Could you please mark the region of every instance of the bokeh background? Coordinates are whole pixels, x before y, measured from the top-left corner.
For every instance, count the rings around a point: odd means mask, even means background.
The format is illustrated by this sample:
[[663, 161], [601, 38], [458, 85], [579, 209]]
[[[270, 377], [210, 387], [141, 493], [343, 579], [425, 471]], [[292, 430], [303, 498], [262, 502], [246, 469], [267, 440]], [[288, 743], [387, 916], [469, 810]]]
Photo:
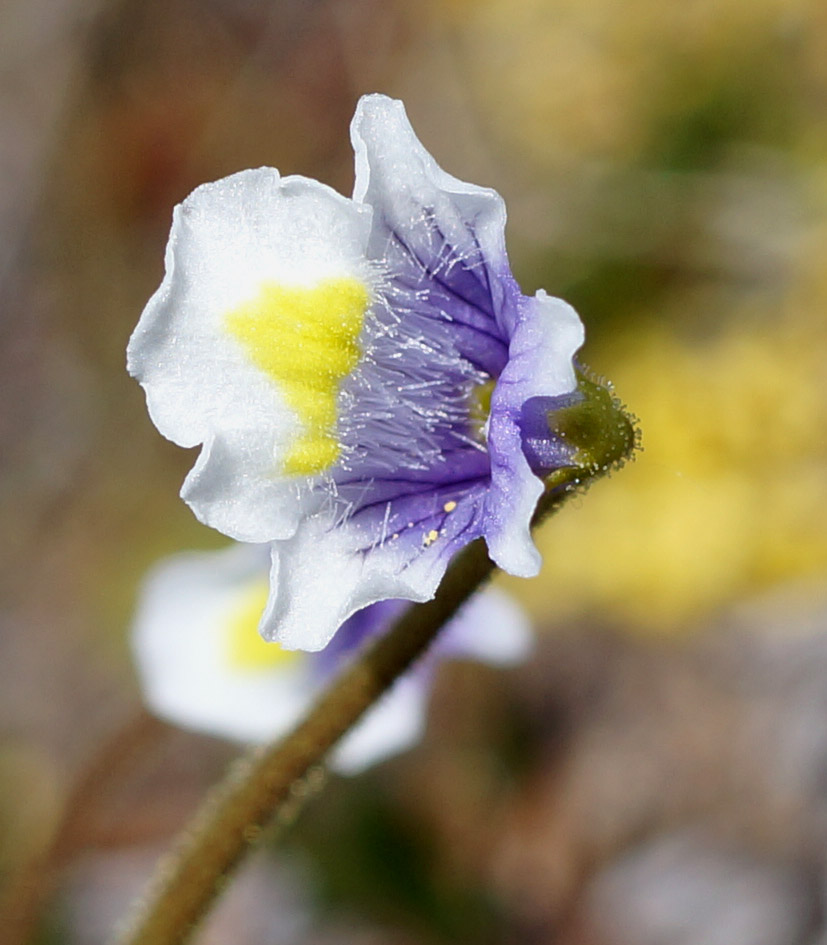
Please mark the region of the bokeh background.
[[[424, 744], [356, 779], [331, 779], [281, 845], [251, 861], [203, 932], [201, 941], [247, 943], [553, 943], [561, 945], [824, 945], [827, 935], [827, 7], [817, 0], [473, 0], [6, 0], [0, 9], [0, 562], [0, 876], [13, 902], [40, 897], [44, 909], [30, 941], [97, 945], [139, 890], [157, 856], [235, 751], [230, 745], [143, 721], [127, 640], [136, 589], [146, 568], [165, 553], [224, 543], [195, 521], [176, 493], [194, 455], [163, 441], [147, 418], [140, 388], [124, 374], [124, 346], [144, 303], [159, 281], [171, 207], [199, 183], [261, 163], [318, 178], [348, 194], [353, 182], [347, 126], [359, 94], [379, 90], [404, 99], [419, 137], [448, 171], [501, 191], [509, 206], [508, 243], [514, 270], [526, 293], [541, 287], [574, 303], [587, 325], [586, 364], [608, 378], [640, 421], [643, 447], [634, 462], [569, 505], [539, 536], [547, 564], [534, 582], [504, 581], [532, 613], [540, 642], [529, 665], [506, 672], [455, 663], [439, 676]], [[76, 811], [50, 864], [37, 859], [68, 809]]]

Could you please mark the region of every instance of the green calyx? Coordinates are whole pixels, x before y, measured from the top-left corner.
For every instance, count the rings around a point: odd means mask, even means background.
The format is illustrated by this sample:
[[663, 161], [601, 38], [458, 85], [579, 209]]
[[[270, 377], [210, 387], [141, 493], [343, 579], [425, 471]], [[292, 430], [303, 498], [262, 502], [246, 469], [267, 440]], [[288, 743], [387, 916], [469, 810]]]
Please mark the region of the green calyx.
[[549, 431], [563, 440], [572, 451], [572, 465], [586, 477], [603, 474], [621, 465], [639, 446], [639, 434], [634, 417], [626, 412], [608, 382], [603, 384], [591, 379], [581, 369], [578, 373], [578, 401], [572, 405], [548, 412]]

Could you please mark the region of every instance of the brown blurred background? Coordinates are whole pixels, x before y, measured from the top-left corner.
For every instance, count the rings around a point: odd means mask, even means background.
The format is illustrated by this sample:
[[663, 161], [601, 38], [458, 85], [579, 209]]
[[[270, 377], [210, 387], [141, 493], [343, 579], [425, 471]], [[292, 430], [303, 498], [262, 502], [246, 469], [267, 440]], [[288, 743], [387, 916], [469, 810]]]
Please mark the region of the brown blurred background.
[[541, 286], [575, 304], [588, 327], [584, 361], [609, 378], [641, 422], [644, 449], [632, 464], [568, 506], [540, 537], [547, 564], [535, 582], [504, 581], [530, 608], [540, 636], [537, 656], [525, 668], [501, 673], [458, 664], [442, 672], [424, 745], [356, 780], [331, 782], [287, 840], [246, 870], [204, 935], [213, 942], [509, 942], [572, 945], [818, 945], [827, 942], [827, 381], [827, 6], [814, 0], [629, 0], [491, 0], [409, 3], [389, 0], [7, 0], [0, 9], [0, 505], [2, 578], [0, 688], [0, 876], [10, 889], [56, 828], [72, 789], [97, 753], [118, 769], [99, 791], [94, 776], [79, 794], [85, 806], [52, 877], [34, 871], [22, 886], [43, 885], [44, 911], [34, 941], [97, 944], [145, 878], [154, 858], [234, 751], [218, 741], [131, 722], [141, 705], [129, 658], [128, 629], [137, 583], [154, 559], [182, 548], [221, 546], [223, 539], [198, 525], [176, 494], [193, 456], [163, 441], [148, 419], [139, 387], [124, 374], [124, 347], [143, 305], [159, 281], [171, 210], [196, 184], [260, 163], [317, 178], [348, 194], [353, 185], [348, 123], [360, 93], [379, 90], [403, 99], [421, 140], [449, 172], [500, 190], [509, 206], [508, 242], [514, 271], [527, 293]]

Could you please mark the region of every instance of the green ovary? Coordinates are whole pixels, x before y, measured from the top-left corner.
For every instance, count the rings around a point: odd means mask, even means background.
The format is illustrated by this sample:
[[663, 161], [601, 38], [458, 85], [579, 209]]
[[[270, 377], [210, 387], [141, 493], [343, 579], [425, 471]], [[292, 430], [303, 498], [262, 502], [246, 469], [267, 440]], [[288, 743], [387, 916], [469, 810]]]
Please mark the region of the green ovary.
[[266, 605], [268, 594], [268, 583], [263, 580], [250, 585], [243, 590], [226, 618], [225, 627], [225, 652], [227, 661], [232, 668], [250, 671], [265, 670], [291, 663], [300, 657], [300, 653], [284, 650], [278, 643], [269, 643], [262, 639], [258, 631], [258, 626]]
[[291, 287], [269, 282], [262, 284], [257, 297], [226, 314], [226, 328], [242, 345], [252, 362], [275, 381], [302, 424], [302, 433], [293, 443], [284, 461], [283, 470], [287, 475], [312, 475], [322, 472], [338, 459], [341, 447], [335, 435], [337, 417], [336, 404], [340, 383], [355, 367], [361, 355], [358, 340], [370, 300], [366, 286], [354, 278], [342, 277], [323, 281], [311, 288]]

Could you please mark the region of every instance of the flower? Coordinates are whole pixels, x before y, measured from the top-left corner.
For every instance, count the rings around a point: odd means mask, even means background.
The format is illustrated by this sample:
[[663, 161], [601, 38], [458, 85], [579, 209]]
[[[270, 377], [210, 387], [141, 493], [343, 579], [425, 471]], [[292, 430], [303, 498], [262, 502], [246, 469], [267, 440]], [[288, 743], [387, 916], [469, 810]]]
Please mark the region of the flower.
[[[380, 633], [408, 606], [403, 600], [384, 601], [364, 609], [348, 619], [325, 650], [311, 654], [283, 649], [279, 644], [264, 642], [256, 631], [267, 594], [267, 550], [261, 546], [237, 544], [218, 552], [195, 552], [173, 556], [157, 564], [144, 581], [133, 629], [133, 646], [146, 701], [161, 716], [181, 726], [246, 742], [267, 742], [291, 729], [326, 683], [366, 640]], [[427, 691], [439, 659], [468, 657], [496, 664], [511, 664], [526, 656], [532, 639], [522, 610], [506, 594], [490, 589], [471, 599], [445, 629], [423, 661], [399, 680], [345, 737], [333, 755], [333, 765], [340, 771], [355, 772], [416, 742], [424, 726]]]
[[[460, 181], [442, 170], [415, 137], [401, 102], [371, 94], [360, 99], [350, 131], [357, 161], [354, 199], [345, 198], [318, 182], [263, 167], [199, 187], [175, 210], [163, 281], [144, 311], [128, 348], [128, 368], [145, 388], [150, 415], [162, 434], [184, 447], [204, 445], [181, 493], [200, 520], [243, 542], [271, 543], [271, 591], [260, 630], [289, 648], [322, 649], [345, 619], [367, 605], [392, 597], [420, 601], [432, 597], [454, 551], [483, 535], [494, 562], [513, 575], [532, 576], [540, 565], [528, 526], [548, 470], [570, 463], [565, 444], [541, 420], [577, 388], [572, 357], [583, 341], [582, 325], [570, 306], [541, 292], [524, 297], [510, 271], [504, 243], [505, 207], [497, 192]], [[532, 450], [523, 450], [524, 423], [531, 425]]]

